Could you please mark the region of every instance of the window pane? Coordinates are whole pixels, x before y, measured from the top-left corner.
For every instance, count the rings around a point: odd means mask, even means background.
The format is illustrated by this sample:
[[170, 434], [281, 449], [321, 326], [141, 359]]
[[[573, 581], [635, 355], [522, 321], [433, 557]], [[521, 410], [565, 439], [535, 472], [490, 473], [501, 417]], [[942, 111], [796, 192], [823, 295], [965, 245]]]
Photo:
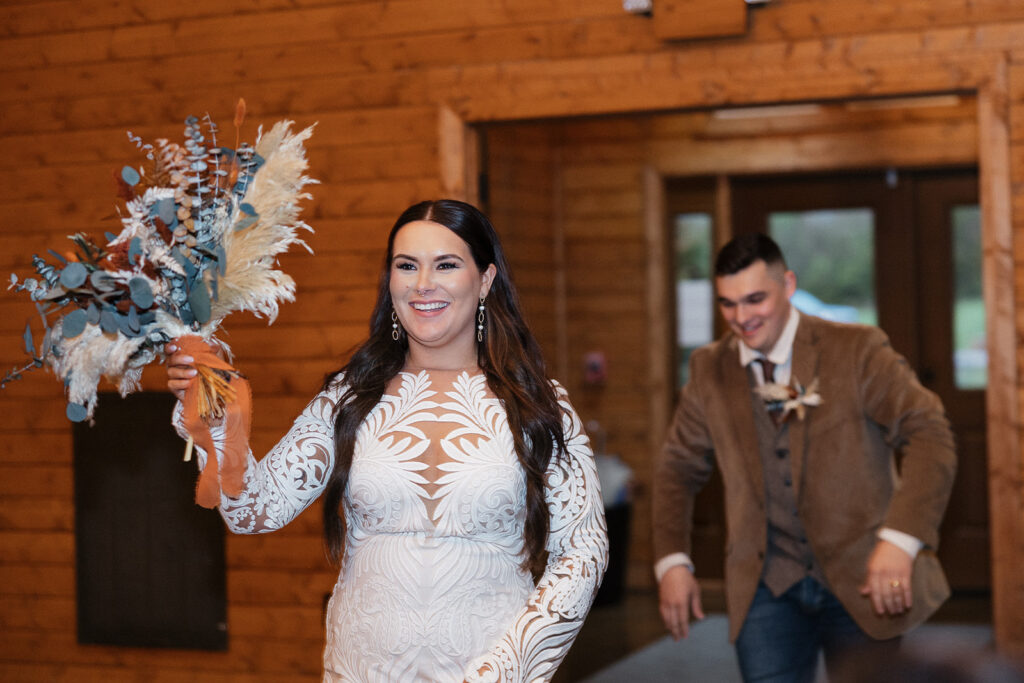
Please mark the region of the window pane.
[[712, 219], [708, 213], [685, 213], [676, 215], [674, 235], [675, 244], [677, 344], [679, 364], [677, 376], [681, 387], [688, 379], [688, 359], [693, 350], [713, 340], [713, 296], [711, 279]]
[[877, 310], [874, 288], [874, 214], [870, 208], [855, 208], [773, 213], [769, 214], [769, 231], [782, 250], [790, 269], [796, 273], [799, 288], [792, 300], [799, 311], [831, 320], [877, 325]]
[[987, 382], [987, 362], [985, 314], [984, 302], [982, 294], [980, 209], [976, 204], [953, 207], [951, 215], [953, 229], [954, 287], [954, 362], [956, 387], [960, 389], [984, 389]]

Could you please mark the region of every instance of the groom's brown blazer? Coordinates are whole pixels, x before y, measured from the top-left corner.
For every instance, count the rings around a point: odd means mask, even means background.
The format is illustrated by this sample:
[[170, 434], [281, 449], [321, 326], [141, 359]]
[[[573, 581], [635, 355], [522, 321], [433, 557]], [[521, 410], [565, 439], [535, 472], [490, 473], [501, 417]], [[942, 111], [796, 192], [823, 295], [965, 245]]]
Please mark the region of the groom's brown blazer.
[[[951, 491], [956, 462], [952, 436], [939, 399], [920, 385], [913, 371], [877, 328], [834, 323], [801, 314], [793, 348], [792, 377], [806, 386], [816, 379], [823, 404], [809, 409], [803, 420], [789, 416], [791, 463], [799, 514], [812, 549], [832, 591], [865, 632], [876, 639], [894, 637], [927, 618], [948, 597], [949, 588], [935, 554], [939, 525]], [[654, 544], [656, 560], [675, 552], [689, 552], [694, 498], [717, 464], [724, 479], [728, 539], [725, 554], [726, 596], [732, 641], [737, 637], [762, 574], [767, 543], [765, 492], [753, 411], [764, 409], [752, 396], [754, 380], [738, 359], [739, 339], [731, 334], [694, 352], [690, 364], [690, 378], [682, 393], [664, 448], [656, 460], [654, 476]], [[900, 617], [876, 617], [869, 600], [859, 594], [878, 529], [883, 526], [910, 534], [925, 543], [913, 566], [913, 608]], [[894, 453], [898, 449], [901, 455], [898, 475]]]

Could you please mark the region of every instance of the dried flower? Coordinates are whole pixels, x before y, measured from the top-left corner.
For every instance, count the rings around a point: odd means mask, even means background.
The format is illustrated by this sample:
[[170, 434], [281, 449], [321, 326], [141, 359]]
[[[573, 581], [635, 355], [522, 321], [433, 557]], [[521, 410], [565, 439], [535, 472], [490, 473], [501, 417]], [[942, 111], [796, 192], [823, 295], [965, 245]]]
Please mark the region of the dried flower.
[[[37, 346], [30, 325], [23, 336], [31, 362], [0, 379], [0, 387], [34, 367], [48, 366], [67, 385], [68, 417], [79, 422], [93, 415], [101, 376], [116, 382], [123, 396], [138, 388], [143, 366], [163, 357], [166, 342], [189, 333], [228, 349], [215, 335], [225, 315], [246, 309], [273, 322], [280, 302], [294, 300], [295, 282], [276, 267], [278, 256], [294, 244], [306, 245], [297, 235], [298, 229], [312, 230], [298, 218], [305, 185], [317, 182], [304, 175], [308, 167], [303, 144], [312, 134], [312, 127], [292, 134], [290, 121], [278, 121], [266, 135], [260, 127], [255, 144], [236, 142], [235, 149], [218, 144], [218, 128], [208, 117], [186, 119], [182, 145], [161, 139], [150, 145], [129, 133], [129, 137], [150, 161], [142, 168], [124, 167], [115, 177], [123, 204], [120, 234], [106, 233], [105, 244], [80, 234], [70, 236], [77, 250], [65, 256], [51, 250], [54, 263], [37, 256], [32, 257], [37, 277], [20, 280], [13, 274], [9, 288], [27, 292], [39, 309], [44, 335]], [[235, 109], [236, 128], [245, 118], [244, 100]], [[210, 415], [218, 415], [223, 405], [209, 405]]]
[[796, 415], [798, 420], [803, 420], [809, 407], [814, 407], [822, 404], [823, 400], [818, 391], [818, 379], [816, 378], [805, 388], [794, 376], [790, 386], [774, 383], [767, 383], [756, 388], [756, 392], [765, 402], [767, 410], [772, 413], [779, 413], [778, 422], [783, 422], [791, 413]]

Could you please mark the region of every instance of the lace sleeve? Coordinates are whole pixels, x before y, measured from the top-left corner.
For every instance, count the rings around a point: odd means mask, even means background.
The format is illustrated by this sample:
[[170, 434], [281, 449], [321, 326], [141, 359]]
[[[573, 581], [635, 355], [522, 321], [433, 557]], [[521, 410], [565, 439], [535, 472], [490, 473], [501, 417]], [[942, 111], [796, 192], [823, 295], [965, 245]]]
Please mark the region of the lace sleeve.
[[466, 678], [469, 683], [531, 683], [550, 680], [578, 633], [594, 599], [608, 562], [608, 540], [603, 506], [594, 458], [580, 420], [561, 387], [557, 387], [563, 412], [563, 425], [567, 452], [549, 467], [547, 474], [546, 501], [550, 512], [550, 529], [547, 544], [549, 555], [545, 570], [528, 600], [500, 641], [490, 652], [471, 663]]
[[[243, 534], [258, 534], [280, 529], [307, 508], [323, 491], [334, 464], [334, 439], [333, 412], [339, 391], [333, 388], [317, 395], [296, 419], [288, 432], [267, 455], [257, 462], [250, 449], [247, 456], [243, 490], [235, 499], [221, 493], [220, 513], [231, 532]], [[214, 424], [209, 428], [220, 459], [224, 435], [221, 425]], [[185, 438], [189, 437], [182, 424], [181, 403], [176, 406], [173, 421], [175, 428]], [[207, 454], [197, 446], [196, 450], [199, 469], [203, 468]]]

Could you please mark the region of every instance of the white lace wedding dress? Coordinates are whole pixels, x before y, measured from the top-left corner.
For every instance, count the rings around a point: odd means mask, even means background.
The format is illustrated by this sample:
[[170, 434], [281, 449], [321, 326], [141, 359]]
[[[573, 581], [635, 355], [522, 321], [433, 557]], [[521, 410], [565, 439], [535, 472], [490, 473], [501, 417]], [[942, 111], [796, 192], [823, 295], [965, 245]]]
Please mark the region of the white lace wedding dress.
[[[579, 419], [559, 386], [567, 453], [547, 469], [546, 500], [551, 517], [547, 566], [537, 585], [522, 567], [525, 484], [503, 408], [480, 373], [424, 371], [399, 373], [360, 428], [343, 505], [347, 522], [345, 557], [327, 612], [324, 682], [444, 682], [479, 681], [528, 682], [549, 680], [574, 640], [597, 590], [607, 559], [607, 536], [594, 460]], [[233, 500], [222, 495], [221, 514], [235, 533], [263, 533], [285, 526], [320, 495], [334, 463], [333, 410], [344, 388], [338, 384], [314, 398], [275, 449], [257, 463], [250, 453], [243, 494]]]

